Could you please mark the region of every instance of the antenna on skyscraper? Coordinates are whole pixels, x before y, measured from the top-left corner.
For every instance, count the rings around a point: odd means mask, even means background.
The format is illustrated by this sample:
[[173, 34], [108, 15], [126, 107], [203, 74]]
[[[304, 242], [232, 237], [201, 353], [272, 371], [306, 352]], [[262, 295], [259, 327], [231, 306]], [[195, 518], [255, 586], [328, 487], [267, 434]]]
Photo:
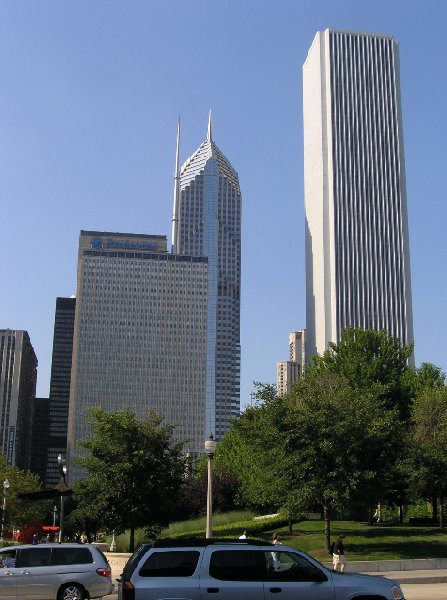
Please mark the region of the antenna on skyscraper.
[[180, 137], [180, 115], [178, 119], [177, 133], [176, 160], [174, 178], [174, 198], [172, 222], [172, 239], [171, 254], [178, 254], [178, 226], [179, 214], [180, 192], [180, 172], [179, 159]]
[[209, 115], [208, 125], [207, 136], [207, 140], [211, 142], [212, 140], [212, 136], [211, 119], [211, 110], [210, 108]]

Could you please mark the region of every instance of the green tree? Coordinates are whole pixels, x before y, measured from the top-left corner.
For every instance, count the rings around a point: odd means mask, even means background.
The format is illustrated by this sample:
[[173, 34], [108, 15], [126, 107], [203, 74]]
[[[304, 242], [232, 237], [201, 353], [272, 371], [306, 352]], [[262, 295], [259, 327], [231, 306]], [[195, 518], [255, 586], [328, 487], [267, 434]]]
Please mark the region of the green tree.
[[351, 327], [347, 327], [342, 333], [339, 343], [330, 343], [329, 348], [323, 355], [314, 357], [311, 369], [319, 373], [332, 372], [344, 377], [353, 389], [362, 390], [373, 390], [382, 399], [388, 408], [398, 407], [400, 419], [409, 420], [411, 409], [412, 389], [408, 379], [408, 360], [413, 351], [413, 346], [402, 346], [399, 341], [384, 330], [363, 329]]
[[318, 505], [323, 515], [325, 523], [325, 544], [328, 551], [330, 546], [330, 521], [332, 512], [341, 511], [352, 502], [370, 502], [371, 498], [380, 498], [402, 437], [399, 433], [397, 409], [388, 408], [375, 391], [354, 389], [347, 380], [333, 373], [318, 373], [314, 371], [306, 376], [294, 389], [287, 399], [289, 405], [286, 414], [286, 430], [284, 434], [287, 440], [285, 470], [289, 484], [289, 495], [288, 502], [294, 504], [296, 510]]
[[261, 507], [268, 510], [279, 507], [284, 504], [288, 487], [282, 468], [284, 457], [285, 441], [281, 433], [284, 421], [284, 400], [277, 397], [276, 390], [273, 386], [256, 383], [256, 405], [245, 410], [240, 417], [232, 422], [232, 428], [217, 446], [215, 468], [216, 472], [224, 471], [232, 474], [236, 478], [238, 490], [235, 501], [241, 506]]
[[419, 390], [413, 405], [412, 424], [408, 441], [411, 452], [410, 470], [412, 487], [417, 495], [433, 501], [434, 519], [436, 516], [437, 497], [440, 501], [439, 519], [441, 528], [445, 527], [444, 516], [444, 500], [447, 494], [447, 387], [439, 384], [439, 380], [431, 381]]
[[1, 486], [6, 478], [9, 482], [10, 486], [7, 491], [7, 496], [5, 522], [6, 527], [11, 527], [22, 529], [28, 524], [44, 518], [47, 512], [49, 504], [47, 501], [31, 501], [18, 498], [18, 494], [38, 491], [40, 487], [39, 481], [37, 476], [28, 471], [24, 471], [14, 466], [9, 466], [5, 455], [0, 452], [0, 484]]
[[182, 444], [173, 441], [172, 437], [174, 426], [162, 424], [162, 418], [151, 412], [142, 423], [133, 412], [127, 410], [108, 413], [100, 408], [91, 409], [89, 421], [92, 429], [92, 436], [79, 442], [85, 453], [77, 462], [87, 471], [88, 476], [74, 485], [78, 504], [71, 517], [79, 522], [90, 520], [90, 527], [100, 525], [110, 531], [122, 532], [130, 529], [129, 551], [134, 551], [135, 527], [145, 527], [149, 532], [153, 532], [168, 524], [175, 507], [175, 501], [182, 479], [184, 462], [181, 456]]

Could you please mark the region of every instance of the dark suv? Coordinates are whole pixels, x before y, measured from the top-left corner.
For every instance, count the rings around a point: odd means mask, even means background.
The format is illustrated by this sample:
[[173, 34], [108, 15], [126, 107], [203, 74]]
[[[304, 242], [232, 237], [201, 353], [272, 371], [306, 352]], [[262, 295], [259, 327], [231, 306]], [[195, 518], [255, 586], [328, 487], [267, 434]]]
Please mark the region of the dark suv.
[[45, 543], [36, 545], [22, 545], [4, 548], [0, 550], [0, 600], [17, 600], [21, 599], [46, 600], [83, 600], [87, 598], [98, 598], [111, 593], [114, 588], [111, 579], [111, 570], [107, 560], [103, 553], [93, 545], [87, 544], [66, 544]]
[[132, 556], [125, 566], [119, 585], [119, 600], [159, 600], [164, 599], [189, 600], [204, 600], [216, 598], [220, 600], [276, 600], [369, 600], [405, 600], [399, 584], [381, 577], [341, 573], [330, 570], [305, 553], [284, 545], [275, 545], [256, 540], [196, 540], [161, 540], [153, 544], [142, 545]]

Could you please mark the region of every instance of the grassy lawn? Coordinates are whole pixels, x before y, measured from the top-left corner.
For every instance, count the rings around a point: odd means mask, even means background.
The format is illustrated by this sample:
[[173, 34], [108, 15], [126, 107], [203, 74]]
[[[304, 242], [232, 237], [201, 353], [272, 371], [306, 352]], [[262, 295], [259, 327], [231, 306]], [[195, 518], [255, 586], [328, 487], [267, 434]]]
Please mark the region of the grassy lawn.
[[[397, 526], [376, 525], [371, 526], [357, 522], [332, 521], [331, 526], [331, 540], [343, 532], [346, 536], [344, 542], [348, 559], [352, 561], [373, 560], [386, 560], [447, 557], [447, 530], [443, 531], [434, 527], [416, 527], [407, 525]], [[286, 529], [280, 530], [283, 543], [305, 551], [321, 561], [326, 562], [330, 561], [330, 556], [324, 551], [324, 526], [322, 521], [306, 521], [294, 525], [293, 535], [289, 536]], [[266, 540], [270, 540], [272, 533], [266, 533], [259, 536]]]
[[[407, 525], [397, 526], [378, 525], [372, 526], [359, 522], [345, 521], [332, 521], [331, 526], [332, 540], [342, 532], [346, 535], [345, 544], [347, 557], [350, 561], [373, 560], [388, 560], [422, 558], [447, 558], [447, 529], [443, 531], [435, 527], [415, 527]], [[324, 549], [324, 525], [322, 521], [305, 521], [294, 524], [293, 533], [290, 537], [285, 527], [279, 528], [283, 543], [307, 552], [322, 562], [329, 562], [330, 558]], [[246, 527], [249, 531], [249, 523], [254, 514], [246, 512], [236, 512], [214, 516], [213, 525], [219, 529], [215, 533], [216, 537], [238, 537]], [[167, 530], [162, 532], [162, 537], [183, 534], [199, 535], [204, 537], [205, 518], [172, 524]], [[118, 551], [127, 551], [128, 534], [117, 538]], [[272, 533], [275, 529], [270, 530], [253, 536], [270, 542]], [[145, 540], [144, 531], [139, 531], [136, 536], [137, 546]]]

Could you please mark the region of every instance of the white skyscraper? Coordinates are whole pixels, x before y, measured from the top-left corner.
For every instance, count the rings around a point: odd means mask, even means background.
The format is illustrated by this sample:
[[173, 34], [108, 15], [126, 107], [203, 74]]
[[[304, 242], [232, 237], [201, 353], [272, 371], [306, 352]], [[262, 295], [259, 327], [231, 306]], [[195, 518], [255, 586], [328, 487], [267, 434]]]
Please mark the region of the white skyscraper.
[[317, 33], [303, 68], [305, 209], [306, 213], [307, 341], [307, 360], [316, 352], [323, 353], [330, 341], [338, 341], [344, 328], [348, 326], [386, 330], [405, 344], [413, 343], [413, 329], [406, 192], [399, 73], [398, 43], [391, 36], [327, 30]]
[[206, 387], [206, 428], [208, 433], [214, 433], [219, 440], [229, 429], [229, 418], [240, 414], [240, 297], [241, 275], [241, 211], [242, 197], [237, 173], [212, 139], [210, 119], [206, 139], [180, 169], [178, 161], [178, 143], [174, 201], [172, 250], [175, 254], [208, 257], [208, 327]]

